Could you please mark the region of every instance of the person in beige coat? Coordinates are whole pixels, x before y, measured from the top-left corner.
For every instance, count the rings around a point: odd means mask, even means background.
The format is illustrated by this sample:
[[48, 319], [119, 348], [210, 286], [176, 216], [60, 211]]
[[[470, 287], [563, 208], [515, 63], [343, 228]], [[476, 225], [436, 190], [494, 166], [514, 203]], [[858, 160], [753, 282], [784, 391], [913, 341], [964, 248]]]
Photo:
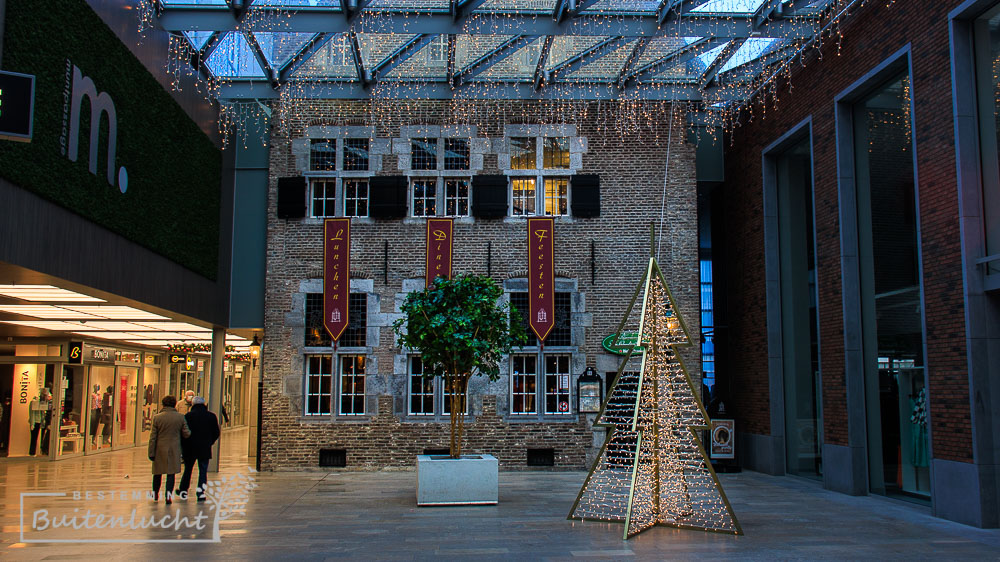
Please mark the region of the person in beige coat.
[[152, 486], [154, 494], [154, 501], [158, 501], [161, 485], [162, 475], [167, 474], [166, 482], [165, 503], [170, 504], [176, 474], [181, 471], [181, 462], [182, 454], [181, 439], [191, 435], [184, 416], [175, 409], [177, 401], [175, 397], [169, 395], [162, 398], [163, 409], [153, 418], [148, 447], [148, 458], [153, 461], [152, 470], [153, 477]]

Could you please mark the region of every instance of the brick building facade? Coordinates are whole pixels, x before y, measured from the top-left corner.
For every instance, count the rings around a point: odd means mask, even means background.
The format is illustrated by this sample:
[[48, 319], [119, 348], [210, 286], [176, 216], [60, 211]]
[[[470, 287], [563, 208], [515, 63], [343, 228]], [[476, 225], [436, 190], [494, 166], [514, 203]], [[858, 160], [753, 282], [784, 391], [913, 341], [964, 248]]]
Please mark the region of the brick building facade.
[[[792, 91], [782, 78], [777, 101], [768, 96], [766, 118], [757, 105], [755, 115], [734, 132], [726, 152], [727, 181], [713, 202], [715, 229], [714, 251], [717, 279], [725, 291], [716, 295], [717, 323], [727, 326], [717, 334], [717, 372], [740, 430], [741, 456], [745, 466], [777, 475], [790, 471], [783, 360], [788, 361], [787, 340], [782, 334], [782, 262], [778, 229], [783, 226], [773, 168], [796, 141], [807, 149], [815, 240], [815, 287], [821, 438], [819, 476], [827, 488], [854, 494], [879, 493], [875, 481], [904, 481], [889, 469], [874, 468], [873, 443], [882, 442], [885, 463], [907, 471], [906, 444], [894, 451], [888, 448], [889, 436], [872, 429], [880, 410], [871, 407], [905, 369], [921, 370], [928, 405], [929, 489], [927, 499], [936, 515], [980, 526], [997, 526], [997, 382], [1000, 372], [996, 331], [1000, 317], [997, 290], [990, 291], [981, 261], [987, 254], [983, 233], [991, 228], [984, 216], [978, 133], [976, 125], [974, 23], [994, 3], [948, 1], [868, 2], [840, 25], [838, 36], [823, 42], [822, 56], [809, 49], [790, 76]], [[897, 156], [872, 162], [870, 173], [892, 178], [912, 175], [911, 205], [915, 208], [915, 256], [919, 270], [918, 322], [923, 324], [923, 355], [899, 371], [881, 351], [877, 373], [864, 355], [877, 343], [864, 326], [864, 257], [865, 246], [856, 207], [861, 208], [860, 177], [870, 172], [855, 167], [858, 153], [846, 140], [859, 132], [857, 107], [896, 76], [905, 76], [902, 89], [912, 104], [900, 116], [908, 121], [906, 143]], [[872, 230], [885, 212], [873, 209]], [[901, 410], [912, 406], [901, 391]], [[882, 403], [881, 427], [884, 431], [886, 403]], [[910, 431], [904, 418], [902, 432]]]
[[[603, 351], [601, 339], [614, 332], [645, 269], [650, 250], [649, 223], [660, 223], [660, 263], [692, 335], [699, 332], [699, 307], [695, 152], [683, 133], [679, 110], [673, 131], [669, 119], [650, 120], [648, 125], [624, 134], [609, 116], [618, 104], [546, 104], [535, 102], [467, 102], [460, 113], [479, 122], [463, 122], [450, 102], [330, 101], [312, 103], [272, 136], [268, 214], [266, 303], [261, 467], [266, 470], [295, 470], [319, 466], [321, 449], [335, 451], [348, 469], [372, 470], [414, 466], [415, 454], [448, 447], [449, 429], [439, 389], [414, 387], [412, 356], [395, 345], [392, 327], [406, 293], [424, 288], [425, 218], [414, 215], [432, 208], [437, 216], [460, 209], [454, 224], [453, 274], [488, 274], [504, 287], [506, 299], [526, 288], [526, 220], [514, 215], [531, 204], [565, 206], [565, 215], [555, 218], [555, 264], [557, 307], [563, 306], [561, 335], [542, 346], [530, 345], [501, 363], [501, 379], [493, 383], [477, 376], [471, 380], [465, 451], [495, 454], [504, 469], [524, 469], [529, 449], [551, 450], [554, 468], [585, 470], [603, 441], [604, 430], [592, 431], [593, 415], [576, 414], [576, 379], [589, 365], [603, 375], [618, 371], [619, 357]], [[351, 218], [351, 292], [364, 323], [334, 350], [307, 317], [323, 287], [322, 216], [380, 214], [379, 188], [371, 177], [406, 177], [406, 218]], [[509, 203], [503, 217], [477, 217], [477, 176], [509, 176], [498, 188]], [[574, 185], [580, 175], [599, 176], [600, 216], [580, 217], [574, 207]], [[538, 414], [517, 413], [511, 372], [526, 373], [536, 370]], [[568, 412], [545, 413], [546, 376], [552, 368], [569, 381]], [[547, 186], [546, 178], [554, 178], [554, 199], [526, 202], [523, 190], [513, 195], [511, 185], [521, 177]], [[308, 193], [305, 218], [278, 218], [287, 189], [290, 184], [295, 198]], [[701, 373], [697, 345], [683, 352], [684, 363], [695, 378]], [[451, 181], [472, 178], [471, 202], [463, 201]], [[526, 167], [511, 161], [525, 154], [524, 143], [532, 144], [538, 161]], [[350, 151], [362, 146], [368, 162], [360, 167]], [[559, 201], [559, 179], [568, 178], [568, 194]], [[334, 197], [315, 191], [325, 181]], [[446, 165], [443, 152], [459, 160]], [[654, 109], [666, 115], [665, 104], [656, 103]], [[426, 390], [426, 402], [413, 398]], [[306, 176], [296, 184], [283, 179]], [[350, 356], [350, 366], [336, 358]]]

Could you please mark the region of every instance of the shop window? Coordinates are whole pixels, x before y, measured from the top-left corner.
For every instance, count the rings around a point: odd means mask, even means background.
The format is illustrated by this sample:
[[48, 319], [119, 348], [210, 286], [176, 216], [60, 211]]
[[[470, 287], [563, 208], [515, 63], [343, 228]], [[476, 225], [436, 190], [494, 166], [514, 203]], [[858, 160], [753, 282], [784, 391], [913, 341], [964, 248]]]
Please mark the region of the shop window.
[[1000, 7], [995, 7], [976, 21], [975, 28], [977, 91], [981, 150], [983, 223], [985, 243], [983, 268], [987, 276], [986, 289], [996, 289], [1000, 284]]
[[369, 185], [367, 179], [343, 179], [344, 201], [344, 217], [368, 217], [369, 195]]
[[318, 218], [332, 217], [336, 216], [336, 181], [333, 177], [328, 179], [316, 179], [312, 180], [311, 185], [312, 193], [311, 216]]
[[444, 170], [468, 170], [470, 167], [470, 154], [469, 139], [459, 138], [446, 138], [444, 141]]
[[343, 140], [343, 171], [367, 171], [369, 168], [369, 148], [370, 142], [368, 138], [348, 138]]
[[313, 171], [336, 171], [337, 147], [336, 139], [312, 139], [310, 145], [310, 164], [309, 169]]
[[[367, 295], [363, 293], [350, 293], [348, 302], [349, 318], [347, 327], [342, 334], [338, 342], [340, 347], [363, 347], [367, 345]], [[323, 323], [323, 293], [310, 293], [306, 295], [305, 312], [305, 337], [304, 346], [309, 347], [332, 347], [332, 340]]]
[[437, 138], [415, 138], [411, 140], [411, 170], [437, 170]]

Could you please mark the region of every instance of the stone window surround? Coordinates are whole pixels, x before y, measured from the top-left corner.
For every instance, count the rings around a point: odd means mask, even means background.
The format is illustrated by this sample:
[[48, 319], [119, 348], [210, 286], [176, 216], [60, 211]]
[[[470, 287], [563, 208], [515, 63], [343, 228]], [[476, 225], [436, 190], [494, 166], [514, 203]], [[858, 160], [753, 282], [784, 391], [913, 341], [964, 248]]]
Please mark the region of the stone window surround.
[[[304, 137], [291, 140], [291, 149], [297, 172], [307, 178], [307, 199], [310, 203], [309, 213], [311, 216], [312, 186], [312, 178], [333, 178], [336, 183], [336, 207], [335, 216], [344, 217], [344, 195], [343, 180], [352, 178], [367, 179], [383, 170], [383, 156], [391, 153], [391, 139], [376, 138], [376, 129], [370, 126], [345, 126], [317, 125], [306, 128]], [[338, 139], [337, 148], [337, 171], [314, 171], [309, 169], [310, 146], [313, 139], [325, 139], [327, 138]], [[369, 138], [369, 169], [362, 171], [343, 171], [343, 138]], [[308, 216], [303, 219], [303, 224], [321, 224], [326, 218]], [[373, 220], [366, 217], [353, 217], [353, 220], [364, 221]]]
[[[544, 192], [544, 178], [549, 177], [569, 177], [582, 171], [582, 156], [589, 151], [587, 137], [578, 136], [577, 125], [505, 125], [504, 130], [504, 139], [493, 141], [498, 155], [498, 166], [503, 174], [509, 177], [527, 176], [536, 178], [536, 210], [539, 190]], [[536, 137], [536, 169], [511, 169], [509, 141], [510, 137]], [[546, 137], [567, 137], [569, 141], [570, 161], [569, 168], [544, 169], [543, 144], [540, 140]], [[541, 217], [547, 215], [511, 215], [513, 208], [513, 193], [512, 186], [508, 186], [508, 215], [503, 221], [508, 222], [521, 222], [530, 217]], [[572, 200], [572, 187], [570, 186], [567, 196], [567, 215], [556, 215], [552, 217], [560, 221], [573, 222], [572, 215], [569, 211]]]
[[[391, 326], [392, 320], [391, 315], [379, 313], [380, 297], [374, 290], [374, 281], [370, 279], [352, 279], [350, 283], [350, 293], [363, 293], [367, 295], [367, 320], [366, 339], [369, 345], [362, 347], [328, 347], [307, 347], [303, 345], [305, 334], [305, 308], [306, 294], [323, 292], [323, 279], [306, 279], [299, 283], [298, 291], [292, 295], [291, 310], [285, 315], [285, 326], [291, 330], [291, 353], [301, 359], [291, 361], [289, 374], [285, 378], [282, 394], [291, 399], [293, 412], [297, 413], [296, 420], [301, 423], [352, 423], [367, 423], [377, 412], [377, 397], [387, 392], [382, 377], [378, 377], [378, 359], [374, 352], [377, 347], [381, 329]], [[332, 415], [304, 415], [306, 383], [306, 364], [308, 355], [334, 355], [335, 378], [333, 392]], [[335, 357], [341, 355], [362, 355], [366, 356], [365, 415], [339, 415], [339, 366]]]

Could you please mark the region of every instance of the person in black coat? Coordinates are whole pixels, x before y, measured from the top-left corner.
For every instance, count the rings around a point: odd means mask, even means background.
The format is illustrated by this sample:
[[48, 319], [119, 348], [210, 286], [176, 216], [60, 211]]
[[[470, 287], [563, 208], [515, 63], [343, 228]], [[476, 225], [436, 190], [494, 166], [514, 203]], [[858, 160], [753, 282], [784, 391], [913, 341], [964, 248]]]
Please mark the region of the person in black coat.
[[191, 435], [182, 440], [182, 450], [184, 466], [184, 471], [176, 495], [181, 498], [187, 498], [187, 494], [191, 480], [193, 465], [197, 460], [199, 472], [198, 478], [197, 497], [198, 501], [205, 501], [204, 491], [206, 487], [208, 465], [211, 458], [213, 445], [220, 435], [220, 427], [216, 415], [208, 410], [203, 397], [194, 397], [191, 409], [185, 416]]

